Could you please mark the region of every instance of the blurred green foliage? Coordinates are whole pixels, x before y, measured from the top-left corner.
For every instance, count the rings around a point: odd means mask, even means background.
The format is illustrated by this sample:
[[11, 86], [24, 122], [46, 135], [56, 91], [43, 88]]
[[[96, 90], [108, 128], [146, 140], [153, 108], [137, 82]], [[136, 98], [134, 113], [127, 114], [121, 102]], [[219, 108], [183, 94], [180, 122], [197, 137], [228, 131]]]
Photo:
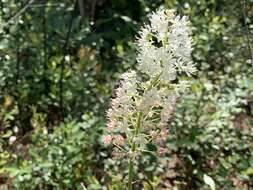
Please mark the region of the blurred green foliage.
[[[125, 160], [113, 160], [111, 147], [107, 149], [99, 142], [105, 128], [105, 113], [111, 96], [121, 73], [130, 68], [135, 67], [136, 48], [134, 42], [139, 27], [146, 21], [148, 13], [160, 7], [173, 8], [180, 13], [188, 15], [192, 23], [195, 48], [192, 56], [199, 69], [191, 90], [181, 99], [171, 124], [171, 129], [167, 145], [169, 152], [164, 158], [157, 158], [151, 153], [144, 154], [140, 159], [139, 169], [134, 178], [141, 180], [135, 183], [135, 189], [152, 189], [150, 183], [157, 189], [202, 189], [209, 189], [210, 181], [215, 183], [217, 189], [251, 190], [253, 186], [253, 99], [253, 76], [247, 39], [246, 25], [252, 32], [253, 26], [253, 1], [211, 0], [95, 0], [69, 1], [42, 0], [35, 1], [14, 21], [0, 31], [0, 145], [0, 189], [98, 189], [119, 190], [124, 189], [125, 174]], [[18, 13], [30, 1], [0, 0], [0, 21], [5, 24]], [[204, 180], [204, 176], [209, 176], [208, 183]], [[250, 32], [250, 42], [252, 47], [252, 36]]]

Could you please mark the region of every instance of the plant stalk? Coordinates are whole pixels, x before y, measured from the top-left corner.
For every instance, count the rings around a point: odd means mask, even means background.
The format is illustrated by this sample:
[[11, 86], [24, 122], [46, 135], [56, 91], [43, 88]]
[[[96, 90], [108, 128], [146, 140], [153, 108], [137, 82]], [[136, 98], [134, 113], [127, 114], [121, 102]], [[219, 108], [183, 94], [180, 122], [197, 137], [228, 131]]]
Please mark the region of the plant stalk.
[[[135, 159], [130, 157], [129, 160], [128, 182], [128, 190], [133, 190], [133, 159]], [[141, 123], [141, 121], [143, 113], [141, 112], [139, 112], [138, 115], [137, 124], [135, 130], [134, 137], [137, 137], [138, 136]], [[147, 90], [147, 91], [151, 90], [152, 87], [156, 85], [159, 80], [160, 77], [162, 73], [159, 73], [154, 79], [151, 83]], [[136, 149], [136, 145], [134, 141], [131, 146], [131, 150], [133, 154], [134, 153]]]
[[133, 177], [133, 162], [131, 158], [130, 158], [129, 162], [129, 166], [128, 181], [128, 190], [133, 190], [133, 183], [132, 185]]
[[[128, 190], [133, 190], [133, 160], [131, 159], [134, 159], [130, 157], [129, 160], [129, 165], [128, 180]], [[134, 137], [137, 137], [139, 132], [140, 126], [141, 124], [142, 112], [139, 112], [138, 117], [137, 123], [135, 131]], [[131, 147], [131, 151], [134, 152], [135, 152], [136, 148], [136, 146], [135, 142], [133, 142]]]

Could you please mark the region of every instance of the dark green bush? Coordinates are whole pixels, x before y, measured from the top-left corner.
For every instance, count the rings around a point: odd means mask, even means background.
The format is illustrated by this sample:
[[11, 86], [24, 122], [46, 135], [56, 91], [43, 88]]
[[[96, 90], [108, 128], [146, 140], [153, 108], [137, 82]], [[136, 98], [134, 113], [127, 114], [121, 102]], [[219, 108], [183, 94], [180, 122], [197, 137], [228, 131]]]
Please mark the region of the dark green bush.
[[9, 183], [13, 188], [18, 189], [82, 189], [81, 186], [82, 183], [86, 185], [86, 180], [92, 177], [92, 164], [94, 163], [93, 158], [95, 153], [90, 142], [95, 140], [94, 137], [95, 133], [91, 134], [89, 132], [92, 124], [93, 126], [95, 121], [90, 121], [90, 124], [71, 121], [53, 128], [51, 131], [44, 127], [36, 128], [31, 134], [30, 142], [22, 146], [17, 144], [15, 148], [17, 153], [13, 154], [12, 163], [4, 170], [10, 174]]

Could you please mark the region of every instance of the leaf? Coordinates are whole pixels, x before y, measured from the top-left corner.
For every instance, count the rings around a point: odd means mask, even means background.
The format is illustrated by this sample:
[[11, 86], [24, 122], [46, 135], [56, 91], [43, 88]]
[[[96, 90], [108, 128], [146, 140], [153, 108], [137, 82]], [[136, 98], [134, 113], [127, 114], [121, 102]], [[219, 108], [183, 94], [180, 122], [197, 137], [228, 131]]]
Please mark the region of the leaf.
[[209, 176], [205, 174], [204, 173], [203, 177], [205, 184], [209, 185], [212, 190], [215, 190], [215, 183], [213, 179]]
[[10, 130], [9, 129], [6, 133], [1, 136], [1, 138], [8, 138], [14, 133]]
[[123, 16], [119, 16], [126, 22], [131, 22], [132, 20], [130, 17], [122, 15]]

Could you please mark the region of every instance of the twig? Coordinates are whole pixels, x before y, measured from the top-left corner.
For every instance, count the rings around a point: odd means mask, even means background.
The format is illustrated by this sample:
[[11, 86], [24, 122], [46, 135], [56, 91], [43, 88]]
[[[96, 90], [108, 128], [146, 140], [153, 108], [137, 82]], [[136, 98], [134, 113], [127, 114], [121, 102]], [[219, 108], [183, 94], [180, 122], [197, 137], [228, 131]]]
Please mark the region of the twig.
[[[46, 79], [47, 65], [47, 35], [46, 18], [46, 8], [45, 6], [43, 7], [41, 7], [42, 20], [43, 34], [43, 54], [44, 52], [43, 59], [43, 74], [44, 88], [44, 92], [46, 96], [47, 94], [48, 88], [47, 77]], [[47, 3], [46, 0], [41, 0], [41, 3], [44, 5], [48, 4]]]
[[75, 0], [74, 4], [74, 8], [69, 20], [68, 32], [67, 33], [65, 41], [63, 48], [63, 56], [60, 63], [61, 67], [60, 75], [59, 88], [60, 98], [59, 103], [61, 115], [61, 119], [62, 119], [64, 115], [63, 100], [63, 78], [65, 66], [65, 57], [68, 50], [69, 40], [71, 32], [73, 20], [74, 18], [74, 14], [77, 7], [77, 4]]
[[17, 38], [16, 44], [17, 42], [16, 55], [16, 86], [18, 84], [20, 71], [20, 52], [19, 54], [20, 49], [18, 40]]
[[92, 2], [91, 13], [91, 19], [94, 24], [95, 27], [95, 13], [97, 0], [93, 0]]
[[24, 7], [13, 16], [6, 22], [0, 26], [0, 30], [1, 29], [7, 26], [17, 19], [19, 17], [25, 12], [28, 7], [29, 9], [29, 7], [34, 1], [35, 0], [30, 0]]
[[121, 150], [125, 152], [127, 152], [125, 149], [119, 146], [115, 143], [112, 144], [114, 145]]
[[[49, 7], [58, 7], [63, 5], [64, 7], [64, 3], [48, 3], [47, 5], [39, 3], [34, 2], [34, 3], [29, 6], [29, 8], [34, 8]], [[16, 8], [17, 6], [17, 4], [12, 4], [7, 7], [11, 8]], [[0, 3], [0, 7], [4, 5], [3, 4], [1, 0]]]
[[250, 33], [249, 26], [247, 22], [246, 9], [246, 0], [244, 0], [243, 3], [243, 12], [244, 22], [246, 30], [246, 35], [248, 48], [250, 56], [252, 68], [253, 70], [253, 57], [252, 50], [250, 42]]
[[82, 20], [83, 23], [85, 18], [84, 8], [84, 4], [83, 0], [78, 0], [78, 4], [79, 10]]
[[55, 3], [53, 4], [36, 4], [30, 5], [30, 8], [34, 8], [47, 7], [57, 7], [63, 5], [60, 3]]

